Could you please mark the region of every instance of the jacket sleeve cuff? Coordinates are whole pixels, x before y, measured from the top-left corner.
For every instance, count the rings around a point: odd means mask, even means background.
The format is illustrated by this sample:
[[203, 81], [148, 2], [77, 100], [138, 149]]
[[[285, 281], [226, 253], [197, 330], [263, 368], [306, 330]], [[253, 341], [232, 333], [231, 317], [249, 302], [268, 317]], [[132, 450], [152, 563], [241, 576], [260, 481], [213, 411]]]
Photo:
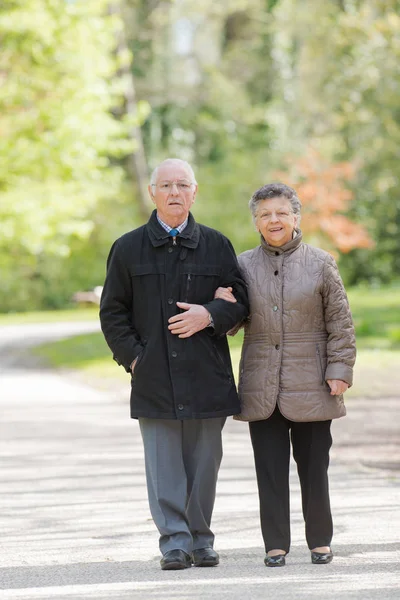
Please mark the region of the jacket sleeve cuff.
[[[212, 301], [203, 305], [210, 314], [213, 321], [213, 327], [208, 327], [207, 330], [213, 335], [217, 336], [226, 335], [228, 331], [234, 328], [236, 324], [241, 323], [248, 313], [245, 307], [238, 302], [236, 303], [229, 303], [219, 299], [215, 299]], [[225, 304], [230, 306], [224, 306]]]
[[344, 381], [351, 387], [353, 383], [353, 369], [347, 365], [340, 363], [332, 363], [327, 366], [325, 374], [325, 381], [335, 379]]

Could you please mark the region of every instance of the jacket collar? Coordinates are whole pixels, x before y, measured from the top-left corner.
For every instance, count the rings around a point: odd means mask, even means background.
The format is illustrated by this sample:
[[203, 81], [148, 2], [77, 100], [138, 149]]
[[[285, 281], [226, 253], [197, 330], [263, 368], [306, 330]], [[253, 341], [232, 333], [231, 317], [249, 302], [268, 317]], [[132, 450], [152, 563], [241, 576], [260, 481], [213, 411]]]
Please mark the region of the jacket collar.
[[302, 241], [302, 233], [300, 229], [295, 229], [296, 235], [294, 238], [282, 246], [277, 247], [269, 245], [261, 235], [261, 246], [264, 252], [268, 255], [272, 255], [289, 254], [298, 248]]
[[[156, 210], [154, 210], [151, 215], [149, 220], [146, 226], [150, 240], [153, 246], [156, 247], [167, 244], [170, 237], [168, 233], [160, 224], [157, 219]], [[198, 246], [200, 235], [200, 231], [199, 227], [191, 213], [189, 213], [187, 226], [185, 228], [182, 233], [180, 233], [178, 237], [180, 245], [190, 248], [195, 248]]]

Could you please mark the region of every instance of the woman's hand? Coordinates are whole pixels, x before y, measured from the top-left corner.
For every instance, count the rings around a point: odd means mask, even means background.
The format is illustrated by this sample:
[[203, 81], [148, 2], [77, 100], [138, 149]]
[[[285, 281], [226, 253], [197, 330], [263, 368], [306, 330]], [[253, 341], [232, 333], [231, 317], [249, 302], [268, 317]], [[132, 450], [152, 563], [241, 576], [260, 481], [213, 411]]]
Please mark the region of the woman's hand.
[[214, 299], [222, 299], [229, 302], [236, 303], [237, 301], [232, 292], [232, 287], [218, 287], [214, 295]]
[[349, 387], [347, 383], [341, 380], [327, 380], [327, 382], [331, 390], [330, 394], [333, 395], [340, 395], [344, 393], [348, 388]]

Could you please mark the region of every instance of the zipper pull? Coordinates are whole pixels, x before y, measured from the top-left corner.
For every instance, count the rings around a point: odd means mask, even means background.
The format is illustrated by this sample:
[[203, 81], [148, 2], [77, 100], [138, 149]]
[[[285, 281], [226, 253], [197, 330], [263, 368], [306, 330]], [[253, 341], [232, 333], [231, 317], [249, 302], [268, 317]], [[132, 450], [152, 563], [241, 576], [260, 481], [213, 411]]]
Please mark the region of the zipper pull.
[[191, 274], [188, 274], [187, 277], [186, 285], [185, 302], [188, 302], [189, 295], [189, 291], [191, 279]]
[[176, 246], [177, 245], [176, 242], [176, 236], [174, 236], [173, 239], [173, 245]]

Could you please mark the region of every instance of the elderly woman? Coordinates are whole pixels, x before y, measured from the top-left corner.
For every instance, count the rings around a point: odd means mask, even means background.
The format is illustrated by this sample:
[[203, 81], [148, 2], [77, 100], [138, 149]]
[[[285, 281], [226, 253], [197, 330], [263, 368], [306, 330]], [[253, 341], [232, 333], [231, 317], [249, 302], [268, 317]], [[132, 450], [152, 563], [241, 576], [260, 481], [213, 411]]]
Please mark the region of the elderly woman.
[[[346, 415], [343, 394], [352, 383], [352, 374], [356, 351], [353, 323], [346, 294], [335, 262], [330, 254], [303, 242], [299, 225], [301, 204], [294, 190], [283, 184], [276, 183], [263, 186], [253, 194], [249, 204], [256, 227], [261, 235], [261, 245], [238, 256], [240, 267], [248, 286], [251, 312], [250, 320], [246, 323], [239, 378], [239, 390], [241, 401], [241, 414], [234, 418], [248, 422], [254, 453], [260, 504], [261, 527], [266, 551], [265, 564], [270, 567], [283, 566], [290, 547], [289, 476], [290, 440], [300, 480], [306, 538], [313, 564], [327, 564], [334, 558], [331, 548], [332, 524], [328, 483], [329, 452], [332, 442], [330, 430], [331, 420]], [[230, 301], [235, 301], [229, 288], [218, 288], [215, 296]]]

